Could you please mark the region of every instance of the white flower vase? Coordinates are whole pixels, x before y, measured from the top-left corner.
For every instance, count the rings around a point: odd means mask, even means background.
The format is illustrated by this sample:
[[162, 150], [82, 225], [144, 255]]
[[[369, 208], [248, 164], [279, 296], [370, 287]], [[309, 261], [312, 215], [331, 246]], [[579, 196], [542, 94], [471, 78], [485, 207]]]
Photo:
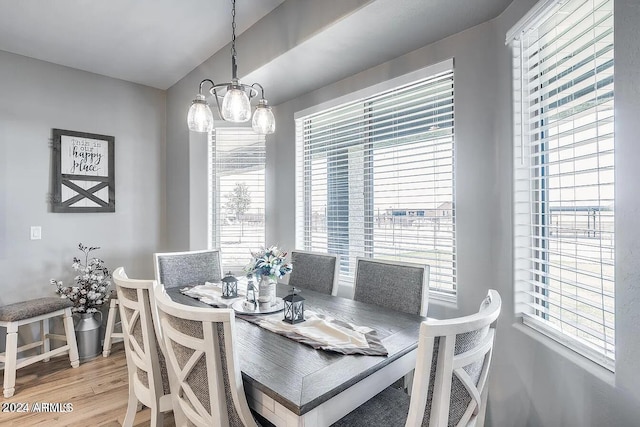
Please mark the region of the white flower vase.
[[[80, 316], [76, 325], [75, 326], [75, 330], [79, 357], [80, 361], [90, 360], [100, 354], [102, 350], [101, 345], [100, 334], [101, 320], [99, 321], [95, 318], [94, 313], [79, 313]], [[98, 312], [102, 316], [102, 312]]]
[[268, 276], [262, 276], [258, 288], [258, 302], [261, 306], [270, 307], [276, 304], [276, 280]]

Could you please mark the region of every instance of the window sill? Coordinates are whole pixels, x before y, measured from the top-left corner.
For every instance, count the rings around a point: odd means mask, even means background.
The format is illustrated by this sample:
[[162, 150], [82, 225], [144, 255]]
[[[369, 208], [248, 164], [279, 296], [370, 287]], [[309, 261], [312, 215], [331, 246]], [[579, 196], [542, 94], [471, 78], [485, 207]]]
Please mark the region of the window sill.
[[457, 300], [457, 296], [448, 294], [430, 292], [428, 302], [430, 305], [433, 304], [449, 309], [458, 310]]
[[602, 381], [613, 387], [615, 386], [615, 374], [601, 365], [567, 347], [543, 333], [532, 327], [524, 325], [520, 320], [512, 325], [515, 329], [519, 331], [553, 351], [564, 357], [568, 360]]

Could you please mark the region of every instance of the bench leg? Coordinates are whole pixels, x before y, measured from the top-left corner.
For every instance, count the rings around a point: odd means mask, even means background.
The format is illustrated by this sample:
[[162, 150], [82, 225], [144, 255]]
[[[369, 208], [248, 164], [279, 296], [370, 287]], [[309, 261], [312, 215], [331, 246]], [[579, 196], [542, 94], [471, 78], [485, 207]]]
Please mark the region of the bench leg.
[[71, 309], [67, 308], [64, 313], [63, 319], [67, 343], [69, 346], [69, 356], [72, 368], [76, 368], [79, 367], [79, 358], [74, 328], [73, 319], [71, 315]]
[[103, 347], [103, 357], [107, 357], [109, 356], [112, 343], [112, 335], [114, 330], [116, 318], [117, 308], [117, 299], [111, 299], [110, 307], [106, 326], [106, 330], [105, 335]]
[[[47, 354], [50, 350], [49, 327], [49, 319], [42, 319], [41, 330], [42, 350], [42, 354]], [[51, 359], [47, 357], [42, 361], [47, 362]]]
[[13, 396], [15, 391], [16, 365], [17, 363], [17, 335], [18, 329], [16, 323], [8, 322], [7, 327], [5, 357], [4, 378], [3, 389], [4, 397], [9, 398]]

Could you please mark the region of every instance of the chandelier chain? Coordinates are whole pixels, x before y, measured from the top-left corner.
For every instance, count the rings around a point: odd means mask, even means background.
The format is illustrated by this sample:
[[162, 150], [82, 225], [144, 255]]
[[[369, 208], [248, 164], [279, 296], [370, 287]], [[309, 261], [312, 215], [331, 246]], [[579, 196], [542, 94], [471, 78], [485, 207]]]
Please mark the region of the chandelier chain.
[[233, 58], [237, 58], [236, 47], [235, 48], [236, 36], [236, 23], [235, 19], [236, 15], [236, 1], [232, 0], [232, 38], [231, 53]]

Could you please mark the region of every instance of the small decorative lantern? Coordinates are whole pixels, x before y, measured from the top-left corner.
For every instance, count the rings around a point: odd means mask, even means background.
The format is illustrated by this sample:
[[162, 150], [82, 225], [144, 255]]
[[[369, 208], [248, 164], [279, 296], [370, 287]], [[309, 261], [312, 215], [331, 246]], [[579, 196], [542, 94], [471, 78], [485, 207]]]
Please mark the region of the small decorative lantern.
[[238, 291], [237, 284], [238, 282], [231, 272], [228, 272], [222, 280], [222, 298], [227, 299], [233, 298], [237, 297], [237, 289]]
[[284, 308], [284, 317], [283, 321], [293, 324], [299, 323], [304, 321], [304, 303], [305, 299], [300, 296], [296, 294], [296, 289], [292, 288], [291, 294], [288, 295], [283, 298]]
[[247, 285], [246, 300], [254, 304], [257, 304], [257, 292], [256, 287], [251, 277], [249, 277], [248, 280]]

